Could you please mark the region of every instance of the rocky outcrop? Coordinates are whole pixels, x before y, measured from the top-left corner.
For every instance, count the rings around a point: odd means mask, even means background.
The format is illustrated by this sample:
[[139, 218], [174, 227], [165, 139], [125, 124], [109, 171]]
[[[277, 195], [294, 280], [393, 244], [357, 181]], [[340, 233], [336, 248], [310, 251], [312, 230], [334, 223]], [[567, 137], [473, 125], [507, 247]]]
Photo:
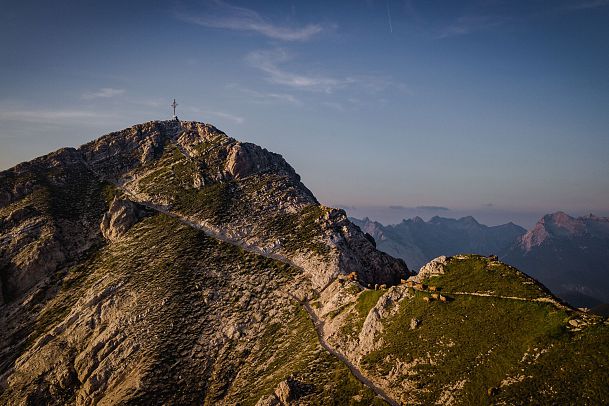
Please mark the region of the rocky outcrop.
[[340, 253], [340, 260], [339, 265], [341, 273], [346, 274], [354, 272], [358, 275], [360, 281], [366, 286], [376, 284], [384, 284], [393, 285], [410, 276], [410, 272], [403, 260], [394, 258], [377, 250], [373, 238], [372, 240], [356, 226], [349, 221], [343, 209], [334, 209], [327, 216], [332, 221], [333, 229], [338, 232], [330, 236]]
[[134, 224], [147, 215], [151, 214], [150, 210], [129, 200], [114, 198], [107, 212], [103, 216], [100, 228], [102, 234], [108, 241], [115, 241], [125, 234]]
[[82, 157], [95, 172], [104, 179], [118, 180], [131, 171], [160, 157], [167, 139], [173, 137], [179, 128], [179, 124], [174, 121], [158, 122], [154, 121], [131, 127], [121, 131], [108, 134], [82, 146], [78, 150]]
[[228, 149], [225, 167], [225, 171], [231, 176], [237, 179], [241, 179], [255, 173], [266, 172], [271, 171], [278, 174], [292, 176], [297, 176], [294, 171], [283, 159], [280, 155], [274, 154], [256, 145], [248, 143], [235, 143]]
[[417, 282], [422, 282], [426, 279], [436, 276], [444, 274], [445, 268], [448, 262], [451, 257], [441, 256], [434, 259], [422, 267], [418, 273], [410, 278], [408, 278]]

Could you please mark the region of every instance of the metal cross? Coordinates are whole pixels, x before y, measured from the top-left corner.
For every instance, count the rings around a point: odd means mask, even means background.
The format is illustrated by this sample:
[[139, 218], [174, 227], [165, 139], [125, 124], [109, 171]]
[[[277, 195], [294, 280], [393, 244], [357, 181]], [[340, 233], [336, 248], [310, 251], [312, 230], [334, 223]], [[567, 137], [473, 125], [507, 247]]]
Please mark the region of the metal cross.
[[173, 107], [173, 116], [176, 117], [176, 110], [175, 110], [178, 105], [176, 102], [176, 100], [174, 99], [172, 104], [169, 106]]

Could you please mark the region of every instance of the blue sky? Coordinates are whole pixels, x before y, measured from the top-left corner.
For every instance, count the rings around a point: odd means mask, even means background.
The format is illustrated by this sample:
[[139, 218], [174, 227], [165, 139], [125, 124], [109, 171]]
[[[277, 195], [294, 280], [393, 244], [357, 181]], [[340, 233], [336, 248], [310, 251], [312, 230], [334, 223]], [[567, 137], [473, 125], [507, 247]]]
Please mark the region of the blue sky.
[[[353, 215], [372, 215], [388, 223], [415, 213], [451, 217], [470, 213], [490, 224], [513, 220], [526, 226], [544, 213], [560, 210], [573, 214], [609, 214], [609, 0], [449, 1], [242, 1], [116, 2], [110, 1], [0, 2], [0, 169], [65, 146], [77, 146], [104, 133], [149, 120], [170, 118], [170, 100], [177, 98], [179, 118], [212, 123], [237, 139], [253, 142], [284, 155], [323, 204], [348, 207]], [[440, 206], [450, 210], [417, 210], [421, 206]]]

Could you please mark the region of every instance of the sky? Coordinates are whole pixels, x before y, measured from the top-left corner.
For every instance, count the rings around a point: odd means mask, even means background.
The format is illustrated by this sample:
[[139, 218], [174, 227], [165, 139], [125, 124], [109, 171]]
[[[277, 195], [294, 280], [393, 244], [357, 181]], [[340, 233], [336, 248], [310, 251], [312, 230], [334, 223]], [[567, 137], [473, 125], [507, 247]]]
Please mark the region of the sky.
[[469, 214], [490, 225], [513, 221], [528, 228], [543, 214], [561, 210], [573, 215], [609, 215], [609, 0], [447, 1], [420, 0], [278, 1], [51, 1], [0, 1], [0, 170], [66, 146], [77, 146], [106, 133], [146, 121], [170, 118], [172, 98], [177, 98], [179, 118], [213, 124], [235, 138], [257, 144], [283, 155], [322, 203], [345, 208], [350, 215], [393, 223], [413, 215], [455, 217]]

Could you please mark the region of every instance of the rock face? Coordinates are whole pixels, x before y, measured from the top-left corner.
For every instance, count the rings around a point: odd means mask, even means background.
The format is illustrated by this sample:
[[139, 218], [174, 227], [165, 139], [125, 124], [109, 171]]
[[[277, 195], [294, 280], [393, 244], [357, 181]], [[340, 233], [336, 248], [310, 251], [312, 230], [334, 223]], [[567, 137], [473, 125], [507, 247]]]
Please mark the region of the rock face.
[[76, 260], [86, 251], [100, 242], [99, 233], [96, 229], [99, 224], [99, 218], [105, 207], [102, 191], [103, 187], [88, 170], [77, 151], [73, 149], [63, 149], [0, 173], [0, 195], [4, 197], [0, 205], [0, 272], [4, 290], [4, 299], [9, 301], [22, 295], [35, 285], [53, 276], [55, 271], [62, 268], [68, 262]]
[[421, 282], [434, 276], [438, 276], [444, 274], [445, 268], [446, 267], [448, 258], [445, 256], [441, 256], [434, 259], [422, 267], [418, 273], [418, 274], [409, 279], [413, 280], [417, 282]]
[[128, 200], [115, 198], [110, 204], [108, 211], [103, 216], [100, 228], [103, 237], [110, 241], [115, 241], [125, 234], [132, 226], [145, 216], [151, 214], [151, 210], [147, 210], [142, 206], [138, 205]]
[[[307, 315], [296, 301], [314, 297], [339, 275], [355, 272], [366, 283], [396, 283], [410, 273], [404, 263], [376, 250], [370, 240], [338, 210], [321, 206], [285, 159], [258, 146], [238, 142], [212, 126], [203, 123], [170, 121], [146, 123], [104, 136], [75, 149], [69, 147], [0, 173], [0, 309], [0, 404], [8, 404], [217, 404], [254, 403], [273, 394], [277, 402], [326, 403], [346, 390], [367, 405], [375, 396], [364, 384], [349, 382], [349, 369], [322, 350]], [[251, 391], [252, 380], [257, 379], [258, 390]]]
[[502, 255], [502, 259], [516, 266], [541, 281], [559, 296], [576, 306], [592, 307], [601, 303], [609, 303], [609, 219], [592, 215], [574, 218], [562, 212], [545, 215], [537, 224]]

